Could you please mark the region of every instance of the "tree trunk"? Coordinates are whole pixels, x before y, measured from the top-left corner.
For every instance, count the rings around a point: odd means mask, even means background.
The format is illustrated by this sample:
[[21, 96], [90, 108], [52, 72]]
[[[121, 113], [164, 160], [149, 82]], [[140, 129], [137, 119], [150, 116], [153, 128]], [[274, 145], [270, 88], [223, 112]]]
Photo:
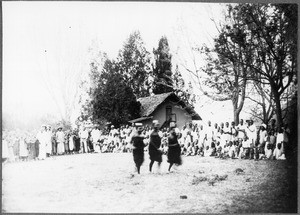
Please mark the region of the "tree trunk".
[[235, 110], [234, 111], [234, 119], [235, 125], [238, 125], [239, 123], [239, 117], [240, 111], [241, 110], [237, 109]]
[[237, 99], [232, 99], [233, 107], [234, 121], [237, 126], [239, 122], [239, 115], [241, 111], [241, 108], [238, 108]]
[[276, 105], [275, 110], [277, 119], [277, 123], [278, 127], [282, 127], [283, 125], [282, 113], [280, 100], [280, 96], [277, 90], [275, 89], [271, 86], [273, 92], [275, 104]]

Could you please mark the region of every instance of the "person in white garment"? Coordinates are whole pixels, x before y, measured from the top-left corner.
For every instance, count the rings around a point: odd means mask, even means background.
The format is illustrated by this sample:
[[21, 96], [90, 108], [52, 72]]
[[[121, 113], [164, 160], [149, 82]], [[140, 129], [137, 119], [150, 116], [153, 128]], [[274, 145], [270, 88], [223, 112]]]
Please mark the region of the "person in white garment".
[[27, 161], [28, 159], [29, 152], [28, 151], [28, 147], [26, 142], [25, 137], [24, 135], [21, 135], [19, 139], [19, 155], [21, 160], [23, 161]]
[[65, 150], [64, 147], [65, 135], [63, 131], [62, 132], [62, 127], [59, 127], [57, 133], [56, 133], [57, 149], [57, 154], [60, 155], [64, 154]]
[[265, 154], [265, 150], [264, 152], [266, 142], [267, 134], [266, 125], [264, 124], [262, 124], [259, 130], [259, 146], [258, 144], [259, 149], [259, 153], [261, 154]]
[[219, 132], [218, 134], [219, 131], [219, 127], [217, 123], [214, 124], [213, 133], [213, 140], [216, 142], [218, 142], [219, 137], [218, 136]]
[[257, 137], [257, 131], [256, 127], [253, 123], [253, 121], [254, 120], [250, 119], [248, 120], [248, 124], [246, 128], [246, 134], [249, 139], [250, 143], [250, 159], [254, 157], [254, 150], [255, 144]]
[[230, 136], [231, 134], [230, 141], [234, 142], [236, 137], [237, 130], [234, 120], [231, 124], [230, 131], [231, 129], [231, 133]]
[[244, 125], [244, 120], [242, 119], [241, 118], [240, 122], [236, 127], [236, 128], [238, 132], [238, 139], [240, 140], [244, 140], [245, 133], [246, 127], [245, 123]]
[[96, 125], [91, 132], [91, 136], [93, 145], [94, 152], [99, 153], [100, 151], [100, 141], [99, 143], [100, 139], [101, 133], [98, 127]]
[[226, 122], [225, 124], [225, 128], [224, 126], [223, 131], [225, 135], [226, 143], [230, 143], [228, 142], [231, 141], [231, 128], [229, 126], [229, 122]]
[[213, 143], [213, 128], [211, 124], [211, 122], [209, 119], [208, 124], [205, 129], [205, 142], [204, 146], [206, 149], [208, 145], [210, 149], [211, 145], [212, 141]]
[[51, 155], [52, 149], [52, 130], [51, 126], [47, 126], [45, 134], [45, 138], [46, 152], [47, 157], [49, 157]]
[[88, 130], [84, 127], [83, 126], [79, 133], [80, 139], [80, 153], [86, 153], [88, 152], [88, 148], [87, 143], [89, 135]]
[[37, 138], [39, 142], [39, 152], [38, 159], [41, 160], [45, 160], [46, 156], [46, 137], [47, 129], [46, 125], [43, 125], [41, 131], [38, 133]]
[[75, 146], [75, 131], [71, 131], [69, 138], [69, 142], [68, 140], [69, 144], [69, 147], [70, 153], [74, 154]]
[[284, 153], [284, 147], [285, 149], [284, 140], [283, 128], [278, 128], [278, 130], [276, 140], [276, 148], [279, 148], [277, 147], [280, 143], [281, 146], [279, 150], [283, 153]]
[[8, 143], [4, 135], [2, 137], [2, 162], [7, 162], [9, 158], [9, 154]]

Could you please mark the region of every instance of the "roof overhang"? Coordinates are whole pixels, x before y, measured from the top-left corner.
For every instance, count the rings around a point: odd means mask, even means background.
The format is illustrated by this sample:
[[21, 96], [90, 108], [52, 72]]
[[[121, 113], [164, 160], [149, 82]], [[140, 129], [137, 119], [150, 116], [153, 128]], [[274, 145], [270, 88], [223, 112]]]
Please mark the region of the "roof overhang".
[[135, 123], [140, 122], [150, 119], [154, 118], [152, 117], [154, 116], [149, 116], [147, 117], [142, 117], [132, 120], [128, 121], [131, 123]]

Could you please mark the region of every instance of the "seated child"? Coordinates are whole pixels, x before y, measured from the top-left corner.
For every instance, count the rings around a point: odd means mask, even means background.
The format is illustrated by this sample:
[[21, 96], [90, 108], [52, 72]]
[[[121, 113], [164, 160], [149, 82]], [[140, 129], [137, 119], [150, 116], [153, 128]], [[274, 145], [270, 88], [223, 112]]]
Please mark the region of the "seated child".
[[247, 158], [251, 159], [250, 153], [251, 139], [250, 139], [246, 136], [245, 136], [242, 144], [243, 152], [241, 156], [241, 158], [247, 159]]
[[216, 145], [216, 156], [217, 158], [221, 156], [222, 148], [220, 145], [220, 144], [219, 140]]
[[186, 156], [188, 156], [192, 155], [192, 145], [189, 143], [188, 143], [186, 151]]
[[210, 150], [211, 148], [211, 152], [210, 156], [215, 156], [216, 154], [216, 147], [214, 142], [212, 142], [211, 145]]
[[211, 152], [211, 150], [209, 146], [206, 146], [206, 148], [204, 150], [203, 156], [206, 157], [210, 156]]
[[265, 157], [267, 159], [272, 159], [273, 155], [273, 149], [272, 145], [268, 140], [265, 144], [265, 150], [264, 148], [265, 154], [264, 158]]
[[273, 153], [273, 159], [280, 160], [285, 160], [285, 156], [281, 148], [282, 146], [282, 144], [280, 143], [278, 143], [276, 148]]
[[235, 156], [235, 152], [236, 148], [232, 141], [229, 141], [228, 153], [229, 157], [233, 159]]

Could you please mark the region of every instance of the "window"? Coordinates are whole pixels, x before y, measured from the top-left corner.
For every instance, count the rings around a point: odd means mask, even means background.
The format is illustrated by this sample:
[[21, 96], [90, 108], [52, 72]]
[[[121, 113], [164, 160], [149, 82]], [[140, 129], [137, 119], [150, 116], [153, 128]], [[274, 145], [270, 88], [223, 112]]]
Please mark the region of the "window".
[[172, 108], [172, 106], [166, 106], [166, 121], [167, 121], [171, 120]]

